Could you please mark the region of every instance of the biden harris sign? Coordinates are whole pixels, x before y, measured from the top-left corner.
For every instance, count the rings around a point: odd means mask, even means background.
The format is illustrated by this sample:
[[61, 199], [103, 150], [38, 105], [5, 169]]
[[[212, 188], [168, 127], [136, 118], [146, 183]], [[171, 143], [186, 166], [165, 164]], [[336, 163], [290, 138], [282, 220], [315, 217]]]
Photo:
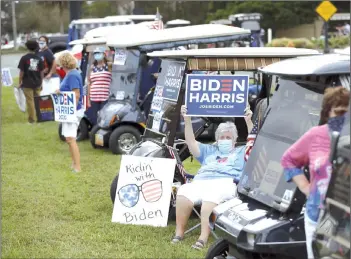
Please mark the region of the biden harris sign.
[[208, 75], [188, 74], [186, 82], [186, 98], [185, 102], [187, 109], [187, 114], [191, 116], [218, 117], [244, 117], [245, 111], [247, 104], [249, 84], [249, 76], [241, 75]]

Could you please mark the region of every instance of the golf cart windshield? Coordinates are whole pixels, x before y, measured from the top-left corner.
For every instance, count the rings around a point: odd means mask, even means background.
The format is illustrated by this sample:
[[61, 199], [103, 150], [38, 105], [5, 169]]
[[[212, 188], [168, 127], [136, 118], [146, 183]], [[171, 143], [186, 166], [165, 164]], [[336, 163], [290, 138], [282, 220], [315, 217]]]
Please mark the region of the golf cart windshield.
[[119, 55], [117, 59], [115, 56], [112, 68], [112, 73], [111, 94], [115, 96], [117, 100], [133, 99], [135, 94], [135, 90], [137, 86], [137, 73], [139, 64], [139, 60], [140, 52], [137, 50], [115, 50], [115, 55]]
[[296, 189], [296, 184], [286, 182], [280, 162], [283, 154], [293, 143], [312, 127], [318, 125], [319, 121], [319, 116], [322, 98], [322, 92], [317, 92], [304, 82], [299, 82], [292, 79], [281, 78], [272, 99], [269, 107], [266, 113], [266, 118], [262, 127], [256, 139], [255, 144], [245, 168], [238, 188], [239, 192], [244, 193], [253, 198], [269, 206], [274, 207], [283, 212], [289, 208], [291, 200]]

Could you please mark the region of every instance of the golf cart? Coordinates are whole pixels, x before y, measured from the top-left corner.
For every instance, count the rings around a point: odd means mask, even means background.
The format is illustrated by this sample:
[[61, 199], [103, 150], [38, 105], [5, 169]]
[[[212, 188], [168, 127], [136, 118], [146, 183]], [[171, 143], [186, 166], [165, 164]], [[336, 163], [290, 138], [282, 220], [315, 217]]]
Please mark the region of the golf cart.
[[172, 28], [179, 27], [188, 26], [192, 23], [190, 21], [186, 20], [178, 19], [174, 19], [176, 20], [172, 20], [167, 22], [165, 27], [168, 28]]
[[245, 13], [241, 14], [230, 15], [228, 19], [231, 21], [233, 25], [241, 28], [250, 30], [251, 32], [251, 36], [250, 47], [263, 47], [264, 45], [263, 41], [262, 40], [262, 35], [260, 23], [262, 16], [260, 13]]
[[[128, 30], [129, 33], [134, 32], [142, 30], [148, 30], [149, 28], [145, 26], [132, 24], [130, 25], [109, 26], [96, 28], [86, 32], [84, 38], [77, 40], [71, 41], [69, 45], [74, 47], [78, 45], [83, 45], [84, 47], [82, 53], [82, 60], [80, 66], [82, 73], [82, 78], [85, 85], [85, 89], [86, 93], [88, 92], [87, 85], [88, 79], [90, 75], [90, 68], [94, 60], [93, 55], [94, 50], [98, 47], [106, 50], [107, 58], [109, 63], [112, 63], [112, 52], [106, 45], [106, 39], [107, 35], [114, 35], [123, 33], [123, 31]], [[95, 124], [93, 122], [90, 118], [92, 118], [92, 112], [93, 110], [86, 107], [86, 102], [84, 102], [85, 112], [84, 116], [81, 121], [78, 129], [77, 136], [77, 141], [81, 141], [89, 138], [89, 133]], [[61, 140], [65, 140], [62, 134], [62, 126], [60, 122], [58, 132]]]
[[[210, 217], [210, 226], [219, 239], [209, 248], [206, 259], [213, 258], [276, 258], [283, 259], [292, 258], [301, 259], [307, 257], [306, 253], [303, 209], [306, 198], [299, 190], [293, 182], [286, 182], [280, 162], [283, 153], [299, 138], [312, 127], [321, 123], [319, 118], [324, 89], [338, 85], [350, 88], [350, 55], [342, 55], [330, 54], [328, 55], [317, 55], [286, 60], [258, 69], [265, 76], [279, 75], [279, 81], [263, 119], [263, 124], [257, 135], [254, 145], [238, 185], [238, 197], [225, 202], [215, 207]], [[303, 170], [308, 178], [308, 167]]]
[[333, 171], [326, 196], [325, 205], [325, 209], [321, 211], [321, 215], [314, 238], [313, 243], [314, 257], [317, 259], [329, 258], [342, 259], [346, 259], [350, 258], [350, 154], [350, 114], [346, 114], [346, 120], [344, 124], [345, 125], [341, 133], [333, 132], [331, 139], [331, 146], [330, 159], [333, 166]]
[[[112, 35], [107, 40], [107, 46], [114, 50], [115, 54], [112, 74], [111, 96], [106, 105], [99, 111], [98, 118], [98, 122], [91, 131], [90, 140], [93, 147], [108, 147], [115, 154], [124, 154], [131, 150], [132, 147], [141, 141], [141, 136], [144, 132], [146, 122], [153, 96], [153, 92], [156, 81], [153, 74], [159, 71], [160, 60], [156, 57], [147, 57], [146, 53], [156, 50], [168, 49], [191, 44], [209, 43], [230, 40], [239, 40], [243, 39], [249, 35], [249, 31], [244, 29], [219, 25], [214, 25], [206, 24], [158, 30], [141, 30], [137, 33], [131, 33], [118, 34], [118, 37]], [[173, 78], [173, 83], [183, 78], [179, 74], [177, 78]]]
[[[177, 160], [177, 164], [174, 176], [174, 182], [177, 184], [184, 184], [189, 178], [183, 167], [182, 162], [191, 156], [186, 144], [184, 140], [178, 138], [179, 127], [185, 127], [180, 123], [182, 120], [180, 113], [180, 109], [184, 102], [185, 88], [184, 79], [186, 75], [195, 71], [218, 71], [236, 73], [254, 72], [263, 65], [268, 65], [286, 58], [290, 58], [302, 55], [309, 55], [318, 53], [317, 51], [304, 49], [286, 48], [220, 48], [216, 49], [204, 49], [188, 50], [166, 51], [156, 51], [148, 54], [149, 58], [162, 58], [161, 71], [158, 76], [157, 85], [164, 86], [164, 91], [165, 95], [161, 107], [161, 112], [157, 113], [153, 111], [149, 113], [145, 131], [141, 141], [129, 151], [129, 155], [148, 157], [172, 158]], [[211, 117], [202, 119], [201, 123], [193, 123], [194, 134], [197, 139], [206, 129], [225, 121], [231, 120], [235, 122], [238, 132], [238, 145], [244, 145], [248, 135], [246, 123], [244, 118], [222, 118]], [[168, 73], [169, 69], [177, 70], [175, 72], [181, 74], [182, 84], [180, 84], [173, 96], [169, 96], [165, 82], [169, 77]], [[260, 92], [252, 109], [257, 114], [259, 100], [267, 98], [269, 94], [267, 86], [271, 79], [269, 75], [262, 77], [262, 87]], [[113, 204], [115, 199], [118, 180], [118, 174], [112, 182], [110, 189], [110, 194]], [[175, 193], [173, 193], [170, 207], [170, 218], [174, 217], [175, 209]]]

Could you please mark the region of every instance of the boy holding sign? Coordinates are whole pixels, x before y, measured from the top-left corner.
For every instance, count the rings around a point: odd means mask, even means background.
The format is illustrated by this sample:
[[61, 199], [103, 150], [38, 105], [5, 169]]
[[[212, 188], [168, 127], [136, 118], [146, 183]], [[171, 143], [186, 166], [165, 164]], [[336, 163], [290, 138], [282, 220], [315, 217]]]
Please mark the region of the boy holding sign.
[[[69, 146], [69, 150], [72, 158], [72, 172], [78, 172], [81, 170], [80, 161], [80, 155], [78, 146], [76, 142], [77, 132], [80, 121], [84, 114], [82, 102], [83, 98], [83, 84], [81, 74], [76, 70], [77, 62], [73, 55], [69, 53], [63, 53], [59, 58], [59, 62], [66, 74], [60, 86], [60, 90], [57, 90], [55, 95], [53, 95], [53, 100], [56, 105], [61, 104], [62, 99], [64, 103], [68, 103], [73, 100], [69, 100], [72, 92], [75, 97], [76, 106], [72, 113], [77, 115], [75, 121], [70, 120], [66, 121], [62, 121], [57, 115], [56, 117], [57, 111], [55, 106], [55, 120], [62, 122], [62, 134], [66, 139]], [[70, 114], [72, 109], [68, 108], [67, 111]], [[66, 110], [60, 107], [63, 112]], [[64, 116], [68, 118], [72, 116], [70, 116]]]

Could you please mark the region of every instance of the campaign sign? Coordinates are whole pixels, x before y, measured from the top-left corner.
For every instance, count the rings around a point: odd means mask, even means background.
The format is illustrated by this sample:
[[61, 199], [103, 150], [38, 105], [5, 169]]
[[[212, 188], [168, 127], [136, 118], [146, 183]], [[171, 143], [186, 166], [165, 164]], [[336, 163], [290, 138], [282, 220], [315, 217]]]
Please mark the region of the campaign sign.
[[245, 111], [247, 104], [249, 84], [249, 76], [239, 75], [208, 75], [188, 74], [186, 81], [186, 99], [185, 101], [187, 109], [187, 114], [191, 116], [218, 117], [244, 117]]
[[54, 105], [55, 121], [62, 122], [77, 122], [76, 107], [77, 107], [75, 95], [75, 92], [63, 92], [59, 94], [52, 94], [52, 100]]
[[173, 101], [177, 101], [182, 82], [184, 72], [186, 63], [184, 62], [179, 61], [175, 61], [163, 60], [161, 66], [161, 71], [158, 77], [157, 81], [157, 85], [163, 87], [162, 90], [162, 97]]
[[51, 97], [51, 95], [46, 95], [42, 96], [38, 96], [34, 97], [35, 108], [38, 122], [53, 121], [55, 120], [54, 112], [54, 108], [53, 101]]
[[175, 159], [144, 157], [128, 155], [123, 155], [121, 160], [118, 180], [112, 218], [112, 222], [136, 225], [146, 225], [158, 227], [165, 227], [167, 226], [174, 173], [176, 163]]
[[2, 68], [2, 76], [1, 74], [2, 80], [2, 85], [8, 87], [8, 86], [12, 86], [13, 84], [13, 80], [10, 69], [8, 68]]

